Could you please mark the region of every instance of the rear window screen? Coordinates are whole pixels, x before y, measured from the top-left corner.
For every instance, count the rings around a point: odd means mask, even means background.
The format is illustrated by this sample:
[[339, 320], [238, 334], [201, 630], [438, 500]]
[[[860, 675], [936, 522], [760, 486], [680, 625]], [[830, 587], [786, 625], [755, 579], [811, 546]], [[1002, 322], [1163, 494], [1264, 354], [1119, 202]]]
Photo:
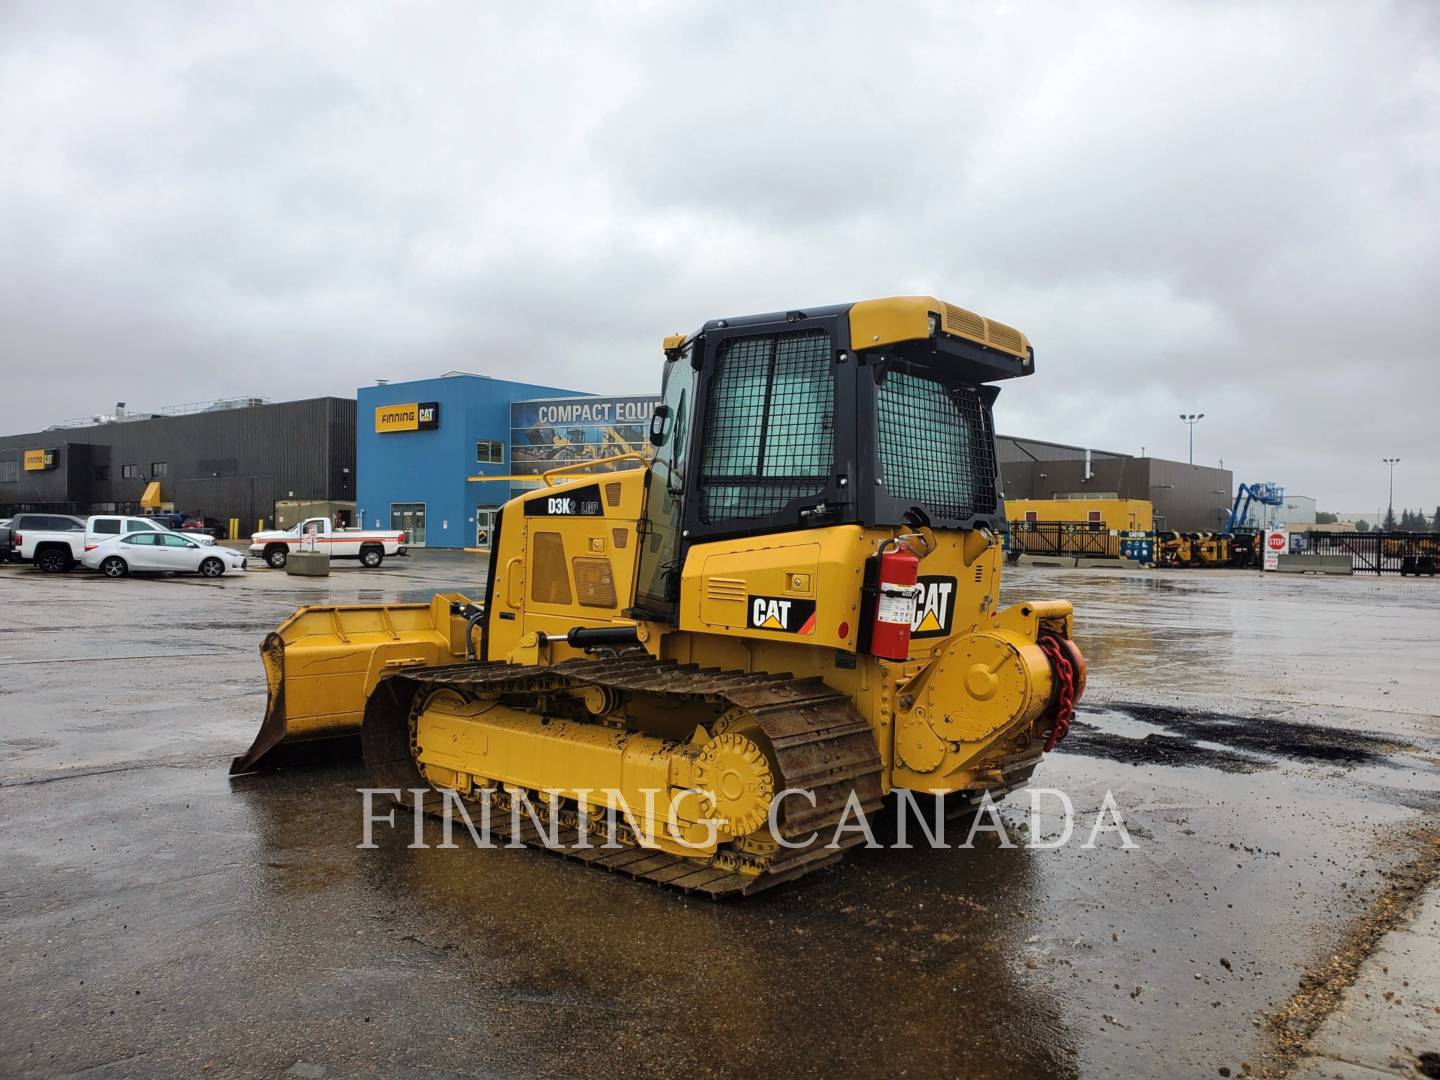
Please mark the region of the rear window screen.
[[880, 458], [884, 481], [891, 495], [949, 518], [993, 512], [996, 500], [993, 437], [987, 422], [986, 410], [977, 389], [949, 385], [919, 373], [898, 370], [889, 373], [879, 388], [876, 404]]

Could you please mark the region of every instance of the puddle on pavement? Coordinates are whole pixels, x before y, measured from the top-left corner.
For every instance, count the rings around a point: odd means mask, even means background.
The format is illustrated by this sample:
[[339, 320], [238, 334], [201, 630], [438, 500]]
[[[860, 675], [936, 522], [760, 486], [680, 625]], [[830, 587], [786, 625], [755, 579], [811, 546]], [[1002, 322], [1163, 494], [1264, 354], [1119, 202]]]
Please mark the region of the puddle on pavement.
[[1104, 731], [1109, 734], [1128, 739], [1141, 739], [1151, 736], [1166, 736], [1174, 734], [1170, 730], [1160, 725], [1146, 722], [1122, 712], [1111, 709], [1089, 710], [1082, 709], [1077, 712], [1077, 724], [1082, 720], [1088, 728]]
[[1266, 716], [1245, 716], [1177, 707], [1118, 702], [1107, 709], [1080, 709], [1062, 751], [1141, 765], [1154, 764], [1184, 767], [1205, 767], [1232, 772], [1252, 772], [1293, 764], [1326, 764], [1347, 768], [1362, 766], [1388, 766], [1388, 759], [1397, 754], [1418, 751], [1420, 747], [1386, 736]]

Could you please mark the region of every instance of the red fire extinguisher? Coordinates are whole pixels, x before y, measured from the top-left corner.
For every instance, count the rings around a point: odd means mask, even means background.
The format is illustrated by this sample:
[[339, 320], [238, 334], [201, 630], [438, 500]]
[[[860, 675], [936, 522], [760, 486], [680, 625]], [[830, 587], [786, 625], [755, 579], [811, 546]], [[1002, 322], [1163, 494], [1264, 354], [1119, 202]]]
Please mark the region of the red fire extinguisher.
[[910, 639], [918, 597], [917, 577], [920, 560], [908, 546], [895, 539], [885, 546], [895, 545], [892, 550], [881, 549], [877, 557], [876, 591], [873, 616], [870, 629], [869, 652], [876, 657], [893, 660], [908, 660]]

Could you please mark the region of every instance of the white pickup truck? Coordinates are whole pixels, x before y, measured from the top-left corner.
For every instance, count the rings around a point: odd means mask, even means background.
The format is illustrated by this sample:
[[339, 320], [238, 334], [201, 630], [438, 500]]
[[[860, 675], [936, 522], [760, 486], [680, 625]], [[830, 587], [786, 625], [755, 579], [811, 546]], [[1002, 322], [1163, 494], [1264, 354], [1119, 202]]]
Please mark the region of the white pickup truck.
[[370, 568], [379, 567], [386, 556], [404, 555], [406, 538], [404, 532], [355, 529], [335, 529], [328, 518], [318, 517], [305, 520], [287, 530], [266, 530], [252, 534], [249, 550], [251, 555], [263, 558], [270, 567], [277, 569], [285, 567], [290, 550], [310, 550], [313, 535], [314, 549], [326, 553], [332, 558], [353, 558]]
[[77, 517], [58, 514], [22, 513], [15, 516], [11, 523], [12, 557], [19, 561], [32, 562], [41, 572], [52, 573], [65, 572], [79, 564], [83, 555], [86, 533], [85, 521]]

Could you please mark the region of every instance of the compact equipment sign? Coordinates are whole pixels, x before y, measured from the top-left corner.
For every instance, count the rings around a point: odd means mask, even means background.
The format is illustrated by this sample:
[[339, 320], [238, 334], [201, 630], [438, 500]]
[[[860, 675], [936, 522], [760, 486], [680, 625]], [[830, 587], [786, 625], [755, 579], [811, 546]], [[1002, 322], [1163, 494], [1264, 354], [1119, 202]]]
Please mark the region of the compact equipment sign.
[[28, 449], [24, 451], [23, 462], [23, 471], [41, 471], [55, 468], [55, 454], [53, 449]]
[[427, 402], [380, 406], [375, 408], [375, 432], [381, 433], [438, 429], [439, 423], [439, 402]]

